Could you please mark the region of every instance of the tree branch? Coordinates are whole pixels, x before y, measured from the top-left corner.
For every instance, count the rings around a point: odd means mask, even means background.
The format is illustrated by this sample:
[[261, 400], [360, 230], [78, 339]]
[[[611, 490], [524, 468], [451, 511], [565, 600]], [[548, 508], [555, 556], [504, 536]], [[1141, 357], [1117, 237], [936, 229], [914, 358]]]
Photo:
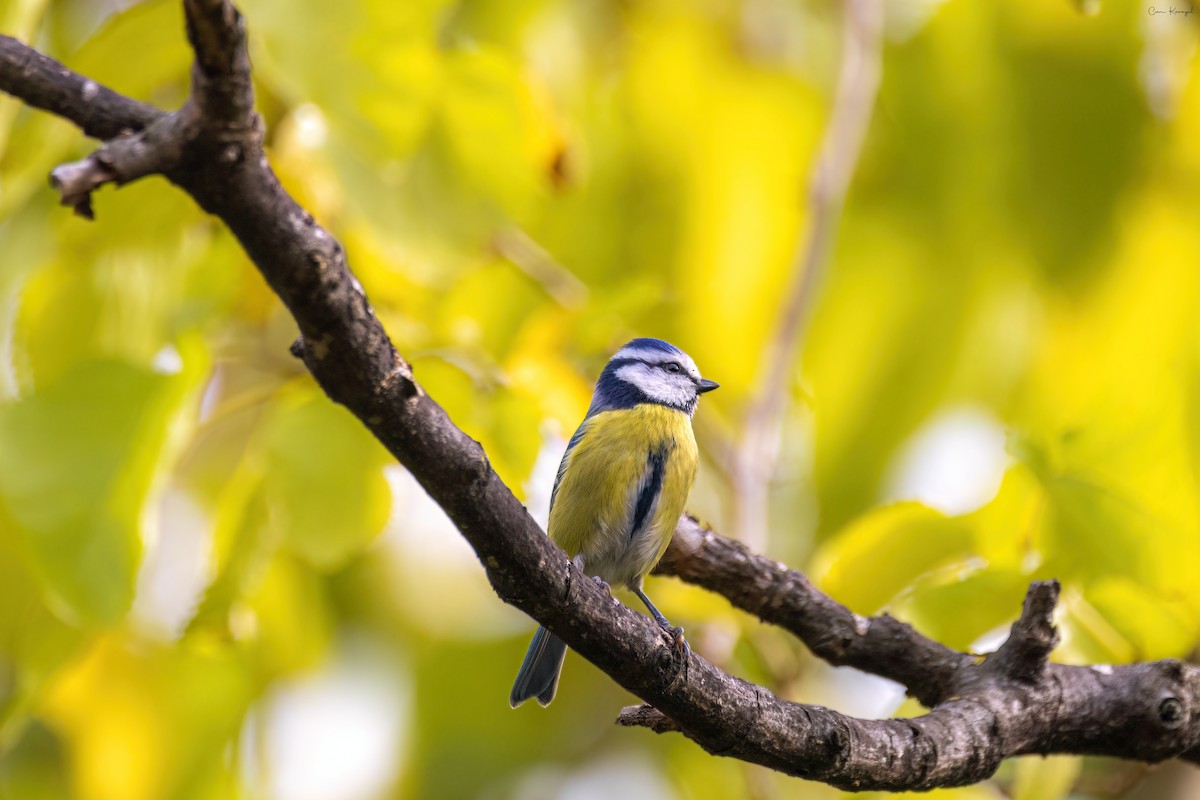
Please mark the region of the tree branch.
[[128, 132], [138, 131], [164, 116], [165, 112], [122, 95], [68, 69], [61, 64], [8, 36], [0, 34], [0, 91], [15, 96], [30, 106], [47, 111], [73, 123], [90, 137], [102, 140], [113, 138]]
[[57, 166], [50, 174], [51, 185], [59, 192], [62, 205], [73, 208], [76, 213], [88, 219], [94, 218], [91, 200], [91, 193], [109, 182], [121, 185], [152, 174], [167, 174], [176, 168], [184, 158], [184, 147], [189, 136], [186, 128], [193, 120], [179, 112], [165, 115], [149, 123], [144, 129], [124, 132], [109, 140], [85, 159]]
[[1050, 654], [1059, 641], [1057, 630], [1053, 627], [1052, 616], [1059, 595], [1060, 587], [1057, 581], [1039, 581], [1031, 585], [1026, 597], [1021, 615], [1014, 625], [1009, 638], [989, 661], [990, 667], [1011, 678], [1028, 683], [1033, 683], [1043, 677]]
[[1200, 750], [1200, 669], [1174, 661], [1090, 668], [1045, 664], [1054, 640], [1048, 617], [1056, 592], [1036, 584], [1008, 644], [984, 664], [936, 644], [889, 617], [863, 619], [818, 592], [803, 576], [685, 520], [662, 569], [721, 593], [737, 605], [795, 632], [824, 658], [899, 679], [934, 710], [916, 719], [864, 721], [824, 708], [791, 703], [716, 668], [695, 653], [680, 654], [656, 623], [618, 603], [574, 568], [492, 470], [480, 445], [461, 432], [415, 380], [411, 368], [395, 350], [349, 269], [341, 246], [283, 191], [263, 153], [240, 14], [224, 0], [185, 0], [189, 34], [197, 55], [191, 96], [182, 109], [165, 115], [96, 86], [18, 43], [0, 38], [0, 88], [109, 140], [92, 157], [57, 174], [77, 209], [93, 188], [159, 170], [227, 224], [296, 320], [303, 337], [296, 349], [326, 394], [352, 411], [419, 481], [474, 547], [498, 596], [545, 624], [577, 651], [650, 705], [622, 712], [621, 722], [682, 733], [709, 751], [850, 789], [923, 789], [982, 781], [1010, 754], [1055, 752], [1096, 753], [1152, 761], [1179, 755], [1195, 761]]
[[[726, 597], [733, 605], [795, 634], [818, 656], [832, 664], [851, 666], [901, 683], [933, 712], [910, 722], [938, 730], [957, 730], [950, 740], [971, 741], [973, 725], [987, 724], [990, 736], [974, 745], [981, 764], [991, 764], [994, 755], [1081, 753], [1153, 761], [1176, 756], [1200, 764], [1200, 668], [1173, 660], [1119, 666], [1101, 665], [1086, 667], [1048, 663], [1048, 658], [1058, 639], [1051, 618], [1060, 591], [1057, 581], [1033, 582], [1010, 636], [995, 654], [985, 659], [944, 647], [889, 616], [862, 618], [814, 588], [802, 574], [752, 552], [743, 543], [722, 537], [685, 515], [655, 572], [677, 577]], [[674, 729], [657, 714], [637, 706], [624, 709], [618, 722], [664, 732]], [[917, 788], [956, 784], [937, 782]]]
[[818, 591], [802, 573], [751, 551], [745, 544], [720, 536], [701, 526], [695, 518], [685, 516], [677, 526], [672, 543], [655, 570], [658, 574], [672, 575], [726, 597], [733, 605], [796, 635], [820, 658], [836, 666], [849, 666], [899, 682], [928, 708], [957, 693], [962, 673], [976, 660], [971, 656], [954, 651], [917, 633], [910, 626], [887, 615], [865, 619]]

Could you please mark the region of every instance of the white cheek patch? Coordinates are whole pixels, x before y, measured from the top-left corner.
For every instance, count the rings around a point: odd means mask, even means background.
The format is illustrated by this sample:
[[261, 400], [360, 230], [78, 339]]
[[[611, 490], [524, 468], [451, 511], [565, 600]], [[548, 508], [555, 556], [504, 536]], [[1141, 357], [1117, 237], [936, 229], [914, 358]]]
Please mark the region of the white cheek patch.
[[653, 400], [657, 402], [676, 407], [685, 407], [693, 400], [695, 391], [690, 381], [678, 374], [673, 375], [646, 364], [636, 363], [620, 367], [615, 373], [618, 378], [633, 385]]

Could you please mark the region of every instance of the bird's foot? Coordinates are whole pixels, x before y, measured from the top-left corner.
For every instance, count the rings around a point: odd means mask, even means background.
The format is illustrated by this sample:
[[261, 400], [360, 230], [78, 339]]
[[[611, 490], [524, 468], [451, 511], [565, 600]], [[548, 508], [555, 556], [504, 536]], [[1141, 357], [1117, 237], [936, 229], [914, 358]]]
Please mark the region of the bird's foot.
[[677, 626], [672, 626], [665, 620], [659, 624], [672, 640], [675, 650], [681, 655], [685, 657], [690, 654], [690, 646], [684, 636], [684, 628]]
[[611, 589], [610, 585], [599, 576], [592, 576], [591, 579], [602, 589], [611, 596]]

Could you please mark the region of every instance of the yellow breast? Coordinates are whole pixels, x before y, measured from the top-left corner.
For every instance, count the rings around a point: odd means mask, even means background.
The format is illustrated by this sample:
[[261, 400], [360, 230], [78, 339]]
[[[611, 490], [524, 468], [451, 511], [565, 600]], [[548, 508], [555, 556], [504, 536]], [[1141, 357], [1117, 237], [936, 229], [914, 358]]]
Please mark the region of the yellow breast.
[[[698, 455], [690, 418], [685, 413], [659, 405], [643, 404], [633, 408], [602, 412], [586, 420], [576, 446], [567, 454], [549, 522], [549, 536], [571, 556], [583, 555], [585, 571], [615, 584], [628, 584], [647, 573], [665, 550], [696, 476]], [[662, 458], [661, 485], [635, 536], [633, 529], [638, 496], [652, 478], [653, 454]]]

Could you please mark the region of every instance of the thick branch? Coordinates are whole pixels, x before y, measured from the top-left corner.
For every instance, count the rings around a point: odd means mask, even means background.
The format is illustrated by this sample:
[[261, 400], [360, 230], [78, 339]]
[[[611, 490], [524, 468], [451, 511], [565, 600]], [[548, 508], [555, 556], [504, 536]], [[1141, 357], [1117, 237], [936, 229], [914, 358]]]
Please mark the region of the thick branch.
[[[863, 721], [820, 707], [785, 702], [767, 690], [726, 674], [692, 652], [682, 656], [657, 625], [621, 604], [577, 571], [544, 534], [490, 467], [480, 446], [456, 427], [415, 381], [409, 365], [396, 353], [347, 265], [342, 247], [285, 193], [265, 159], [249, 92], [249, 64], [239, 15], [222, 0], [186, 0], [190, 34], [198, 55], [192, 96], [169, 125], [123, 97], [102, 113], [70, 96], [79, 77], [7, 39], [0, 65], [0, 87], [113, 137], [128, 129], [173, 131], [160, 153], [179, 152], [178, 162], [163, 156], [167, 176], [228, 225], [295, 318], [302, 334], [301, 355], [315, 378], [333, 399], [349, 408], [413, 474], [471, 542], [500, 598], [538, 619], [626, 688], [648, 701], [653, 711], [628, 712], [622, 720], [681, 732], [710, 751], [851, 789], [922, 789], [981, 781], [1008, 755], [1031, 752], [1097, 752], [1151, 761], [1200, 751], [1200, 677], [1196, 668], [1173, 662], [1093, 669], [1052, 665], [1030, 680], [987, 665], [977, 667], [887, 617], [864, 621], [819, 593], [800, 575], [699, 529], [683, 533], [668, 568], [798, 632], [824, 657], [896, 677], [937, 708], [916, 720]], [[1046, 648], [1037, 642], [1013, 646], [994, 663], [1023, 663]], [[1035, 636], [1042, 606], [1033, 604], [1029, 625], [1014, 630], [1014, 637]]]
[[832, 664], [849, 666], [902, 683], [923, 704], [932, 707], [957, 692], [962, 671], [975, 660], [922, 636], [907, 625], [887, 615], [864, 619], [817, 590], [803, 574], [749, 550], [744, 544], [713, 533], [691, 517], [684, 517], [677, 526], [672, 543], [655, 572], [676, 576], [726, 597], [733, 605], [795, 634], [818, 656]]
[[[835, 665], [846, 665], [903, 683], [912, 695], [935, 710], [910, 722], [929, 737], [928, 729], [948, 734], [920, 740], [945, 750], [947, 742], [973, 742], [981, 762], [958, 765], [966, 771], [992, 762], [992, 757], [1055, 752], [1108, 755], [1150, 761], [1178, 757], [1200, 764], [1200, 668], [1171, 660], [1131, 665], [1082, 667], [1047, 663], [1058, 638], [1051, 621], [1059, 590], [1057, 581], [1034, 582], [1009, 638], [994, 655], [984, 660], [943, 647], [889, 616], [862, 618], [817, 590], [804, 576], [702, 526], [692, 517], [683, 517], [677, 527], [673, 542], [655, 571], [677, 577], [726, 597], [733, 605], [794, 633], [818, 656]], [[618, 722], [664, 732], [673, 729], [660, 713], [632, 706], [623, 711]], [[975, 740], [974, 725], [987, 725], [990, 735]]]

